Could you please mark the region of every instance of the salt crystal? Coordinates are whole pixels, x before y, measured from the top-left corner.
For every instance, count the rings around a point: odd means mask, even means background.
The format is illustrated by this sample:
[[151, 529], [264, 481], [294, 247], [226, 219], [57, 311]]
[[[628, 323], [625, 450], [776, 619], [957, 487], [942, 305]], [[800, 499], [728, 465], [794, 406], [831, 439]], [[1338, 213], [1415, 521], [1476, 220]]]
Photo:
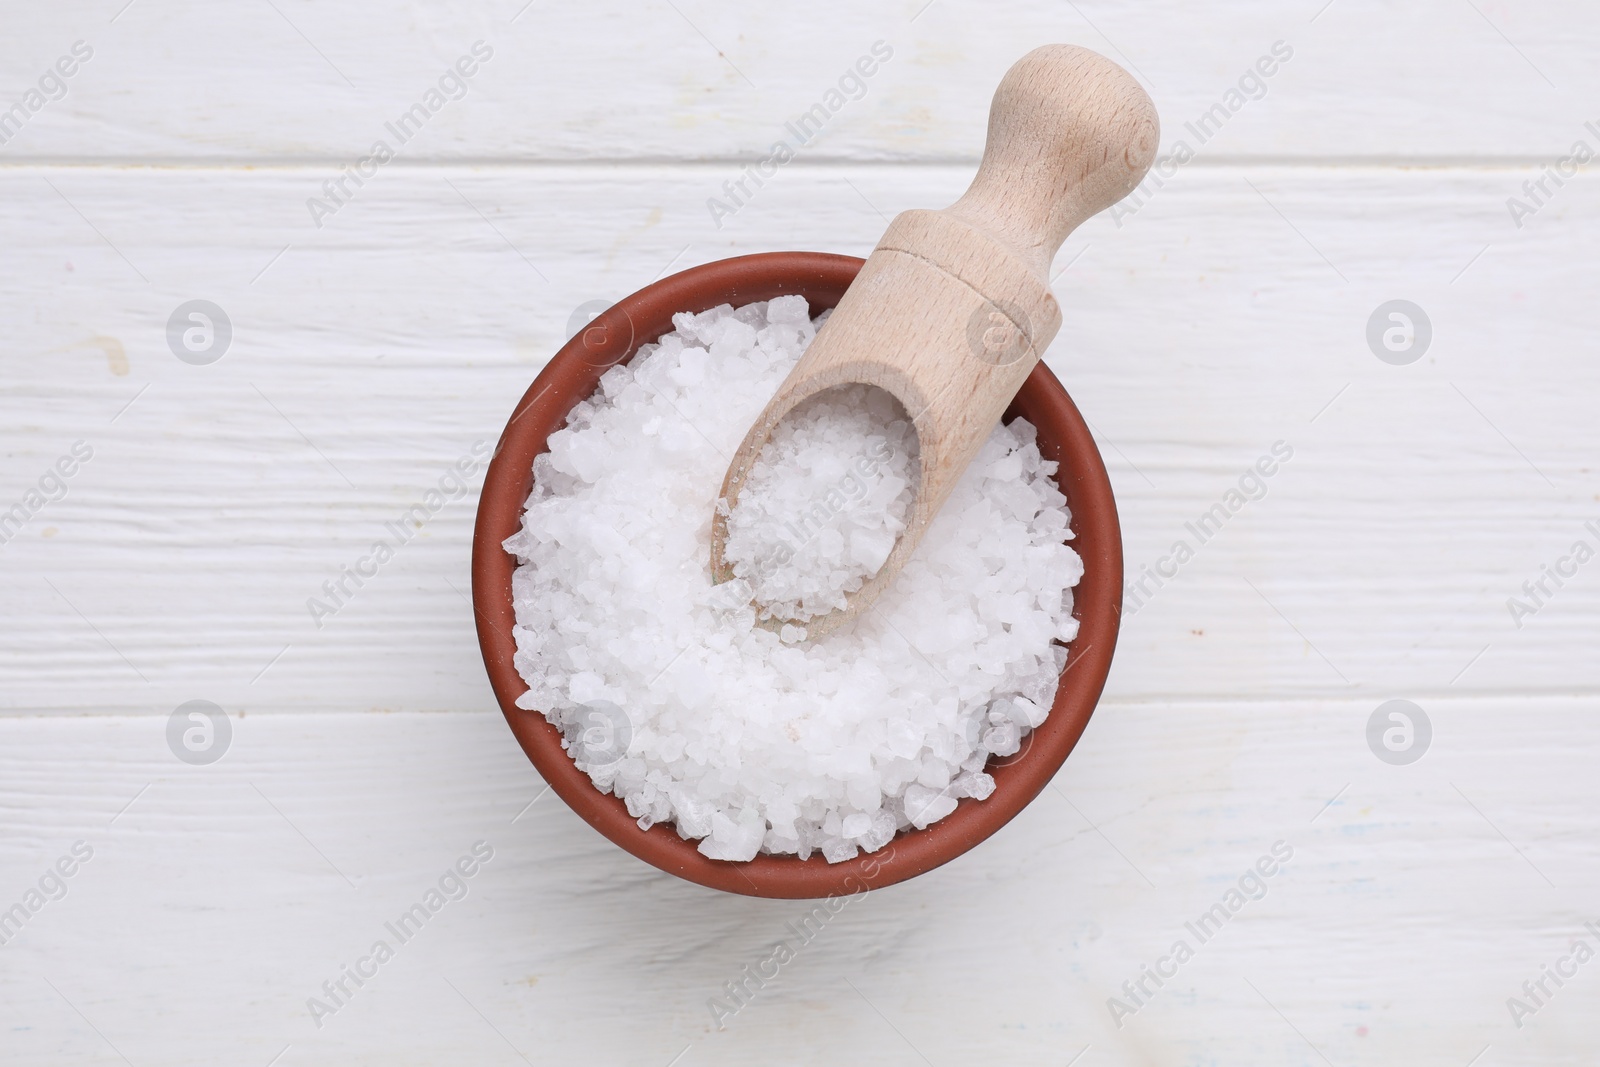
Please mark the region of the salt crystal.
[[985, 731], [981, 740], [981, 745], [999, 757], [1009, 756], [1020, 750], [1020, 731], [1016, 723], [1008, 720]]
[[995, 785], [992, 777], [986, 773], [969, 771], [956, 778], [951, 791], [953, 795], [965, 796], [982, 801], [994, 792]]
[[834, 838], [829, 838], [822, 843], [821, 850], [829, 863], [842, 862], [854, 858], [858, 851], [858, 846], [855, 842]]
[[914, 784], [907, 787], [904, 799], [904, 809], [913, 826], [919, 829], [923, 829], [953, 811], [958, 801], [944, 792]]
[[765, 820], [748, 809], [739, 811], [737, 820], [720, 811], [713, 812], [711, 836], [700, 843], [699, 851], [710, 858], [719, 860], [746, 861], [754, 858], [759, 852], [766, 829]]
[[858, 838], [872, 830], [872, 816], [862, 813], [855, 813], [845, 817], [842, 821], [841, 831], [843, 836], [849, 838]]

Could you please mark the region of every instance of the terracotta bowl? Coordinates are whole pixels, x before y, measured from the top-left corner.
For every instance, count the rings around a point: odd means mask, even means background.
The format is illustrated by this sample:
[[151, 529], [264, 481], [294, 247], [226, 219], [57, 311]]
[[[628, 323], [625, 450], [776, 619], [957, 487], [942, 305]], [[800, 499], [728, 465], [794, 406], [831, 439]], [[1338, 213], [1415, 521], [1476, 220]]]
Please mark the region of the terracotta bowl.
[[528, 689], [514, 666], [512, 576], [516, 561], [501, 543], [519, 529], [523, 507], [531, 488], [533, 461], [576, 404], [593, 393], [603, 372], [670, 330], [673, 313], [755, 302], [790, 293], [806, 296], [814, 314], [836, 305], [864, 262], [856, 257], [807, 252], [787, 252], [744, 256], [695, 267], [652, 284], [603, 312], [559, 351], [519, 401], [502, 435], [481, 494], [474, 539], [473, 590], [477, 631], [492, 687], [513, 733], [540, 774], [576, 813], [622, 848], [662, 870], [711, 888], [748, 895], [779, 898], [813, 898], [854, 893], [902, 881], [947, 863], [996, 832], [1041, 792], [1069, 755], [1085, 728], [1106, 680], [1118, 631], [1123, 577], [1119, 523], [1108, 477], [1089, 430], [1062, 385], [1042, 363], [1033, 370], [1005, 417], [1025, 417], [1038, 428], [1040, 451], [1060, 464], [1056, 479], [1071, 508], [1074, 546], [1085, 562], [1085, 575], [1075, 591], [1075, 615], [1080, 623], [1050, 716], [1026, 739], [1021, 753], [988, 764], [996, 789], [986, 800], [961, 799], [953, 812], [924, 831], [904, 831], [879, 852], [831, 865], [817, 853], [808, 859], [763, 855], [744, 863], [709, 860], [666, 823], [642, 832], [620, 799], [599, 791], [563, 750], [561, 733], [538, 712], [519, 709], [514, 701]]

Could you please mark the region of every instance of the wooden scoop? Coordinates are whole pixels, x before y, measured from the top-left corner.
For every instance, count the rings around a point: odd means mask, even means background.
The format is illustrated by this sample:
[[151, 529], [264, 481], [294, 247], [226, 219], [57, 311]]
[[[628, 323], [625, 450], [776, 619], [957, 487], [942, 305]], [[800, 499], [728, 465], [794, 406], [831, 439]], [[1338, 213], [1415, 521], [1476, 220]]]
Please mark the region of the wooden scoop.
[[1046, 45], [1027, 54], [1007, 71], [993, 98], [984, 157], [967, 193], [945, 210], [910, 210], [897, 215], [833, 313], [747, 434], [726, 473], [712, 527], [711, 566], [716, 583], [735, 577], [725, 557], [726, 511], [734, 505], [755, 460], [782, 419], [797, 405], [825, 389], [855, 382], [879, 387], [897, 398], [911, 418], [918, 438], [920, 473], [907, 524], [882, 568], [847, 599], [846, 607], [799, 623], [815, 639], [865, 612], [906, 563], [933, 518], [1059, 329], [1062, 314], [1049, 286], [1049, 267], [1061, 243], [1080, 223], [1126, 196], [1144, 176], [1158, 146], [1158, 116], [1147, 94], [1123, 68], [1092, 51], [1069, 45]]

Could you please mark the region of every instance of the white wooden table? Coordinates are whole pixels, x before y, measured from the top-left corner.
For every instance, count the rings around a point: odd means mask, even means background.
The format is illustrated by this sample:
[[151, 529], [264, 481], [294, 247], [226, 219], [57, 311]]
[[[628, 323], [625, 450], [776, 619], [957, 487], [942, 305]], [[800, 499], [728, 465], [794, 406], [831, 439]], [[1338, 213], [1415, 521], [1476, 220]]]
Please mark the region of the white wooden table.
[[[0, 553], [0, 910], [0, 1021], [0, 1059], [9, 1064], [975, 1064], [1594, 1064], [1600, 963], [1570, 957], [1574, 937], [1600, 951], [1597, 847], [1600, 565], [1571, 556], [1575, 541], [1600, 549], [1596, 332], [1600, 191], [1585, 167], [1543, 177], [1579, 143], [1600, 151], [1600, 12], [1581, 2], [1034, 3], [949, 0], [734, 7], [698, 0], [579, 4], [143, 0], [43, 5], [9, 0], [0, 41], [0, 134], [0, 513], [20, 505]], [[896, 210], [947, 203], [971, 177], [991, 89], [1009, 62], [1046, 40], [1093, 46], [1135, 70], [1163, 112], [1165, 178], [1122, 215], [1091, 220], [1057, 260], [1066, 324], [1048, 356], [1098, 433], [1120, 501], [1129, 566], [1165, 569], [1129, 617], [1103, 705], [1053, 787], [1004, 831], [949, 867], [849, 904], [720, 1030], [708, 1009], [808, 908], [714, 894], [647, 868], [599, 837], [543, 789], [493, 707], [464, 601], [476, 480], [319, 628], [306, 605], [503, 419], [585, 302], [618, 298], [670, 270], [749, 251], [802, 248], [865, 254]], [[893, 53], [730, 218], [707, 208], [881, 40]], [[1391, 698], [1421, 706], [1433, 732], [1421, 761], [1391, 766], [1366, 741], [1369, 716]], [[192, 699], [224, 708], [232, 732], [221, 760], [191, 765], [168, 748], [168, 717]], [[479, 842], [493, 856], [403, 945], [386, 929]], [[1204, 943], [1188, 929], [1280, 840], [1293, 856]], [[1202, 543], [1189, 528], [1280, 440], [1294, 456]], [[1368, 319], [1390, 300], [1412, 301], [1432, 325], [1425, 351], [1368, 346]], [[226, 351], [199, 334], [169, 346], [168, 318], [190, 300], [212, 301], [232, 325]], [[396, 150], [327, 209], [307, 207], [381, 140]], [[421, 101], [404, 145], [387, 128]]]

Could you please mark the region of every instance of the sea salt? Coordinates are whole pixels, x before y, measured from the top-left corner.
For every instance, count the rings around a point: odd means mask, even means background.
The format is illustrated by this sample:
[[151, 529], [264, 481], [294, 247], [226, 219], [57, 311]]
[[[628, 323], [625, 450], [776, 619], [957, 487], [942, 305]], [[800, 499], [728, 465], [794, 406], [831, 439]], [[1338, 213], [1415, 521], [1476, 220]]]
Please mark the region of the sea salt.
[[823, 392], [794, 409], [780, 423], [754, 463], [728, 518], [724, 554], [735, 576], [749, 583], [761, 617], [803, 621], [847, 605], [847, 596], [880, 570], [904, 529], [913, 498], [918, 466], [915, 430], [901, 405], [888, 392], [863, 385], [846, 385]]
[[829, 392], [796, 415], [764, 480], [747, 482], [748, 514], [730, 511], [730, 550], [737, 525], [745, 574], [713, 585], [709, 565], [711, 515], [729, 457], [820, 326], [799, 296], [675, 317], [673, 331], [604, 375], [595, 396], [577, 406], [534, 465], [535, 482], [520, 531], [505, 543], [520, 561], [514, 577], [516, 666], [529, 687], [518, 706], [538, 710], [562, 730], [568, 753], [599, 789], [616, 794], [643, 828], [667, 822], [711, 859], [743, 861], [765, 851], [844, 861], [946, 817], [963, 797], [981, 801], [995, 788], [986, 761], [1018, 751], [1027, 733], [1045, 720], [1076, 624], [1070, 612], [1082, 564], [1070, 547], [1069, 513], [1025, 420], [996, 428], [875, 610], [821, 639], [806, 641], [803, 626], [765, 627], [767, 616], [800, 618], [875, 572], [903, 525], [916, 463], [914, 432], [890, 399], [856, 387]]

